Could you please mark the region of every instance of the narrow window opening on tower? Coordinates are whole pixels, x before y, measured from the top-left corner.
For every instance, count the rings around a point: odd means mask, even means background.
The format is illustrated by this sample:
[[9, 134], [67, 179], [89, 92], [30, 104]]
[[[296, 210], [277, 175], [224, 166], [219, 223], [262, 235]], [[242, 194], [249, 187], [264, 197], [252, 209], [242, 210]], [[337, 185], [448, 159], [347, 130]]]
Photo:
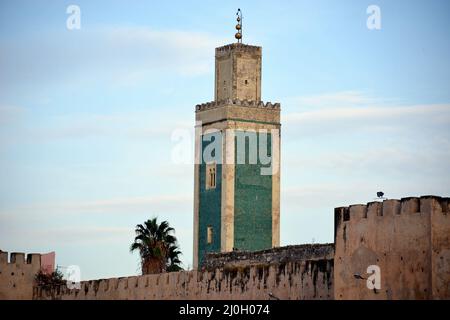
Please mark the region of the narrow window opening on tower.
[[215, 163], [211, 163], [206, 165], [206, 189], [212, 189], [216, 188], [216, 165]]
[[208, 226], [207, 229], [207, 244], [212, 244], [213, 240], [213, 230], [212, 226]]
[[248, 80], [245, 80], [245, 85], [249, 84], [248, 83]]

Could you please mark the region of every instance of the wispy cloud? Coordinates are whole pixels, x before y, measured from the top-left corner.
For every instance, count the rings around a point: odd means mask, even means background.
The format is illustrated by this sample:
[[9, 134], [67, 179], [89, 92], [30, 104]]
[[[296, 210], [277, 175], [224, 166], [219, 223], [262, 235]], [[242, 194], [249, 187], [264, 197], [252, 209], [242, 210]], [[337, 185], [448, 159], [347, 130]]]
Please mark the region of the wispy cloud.
[[[396, 101], [373, 97], [362, 92], [352, 91], [345, 91], [289, 100], [282, 122], [284, 135], [282, 148], [284, 153], [282, 169], [285, 173], [283, 182], [285, 187], [282, 197], [288, 210], [326, 206], [331, 208], [337, 204], [343, 205], [354, 202], [369, 201], [377, 188], [386, 188], [390, 195], [395, 192], [399, 198], [409, 194], [447, 194], [450, 168], [450, 104], [428, 104], [406, 105]], [[420, 181], [420, 184], [410, 185], [409, 181]]]
[[418, 144], [419, 147], [409, 146], [401, 142], [395, 145], [371, 145], [366, 148], [335, 150], [320, 149], [312, 154], [306, 153], [286, 155], [284, 164], [286, 168], [290, 168], [290, 174], [304, 175], [308, 173], [315, 173], [319, 176], [327, 176], [329, 180], [336, 179], [345, 179], [348, 184], [359, 178], [370, 178], [374, 175], [382, 178], [387, 182], [407, 178], [423, 181], [423, 188], [431, 177], [437, 187], [445, 185], [445, 181], [449, 177], [438, 173], [441, 172], [450, 172], [450, 144], [446, 143], [437, 149], [433, 143], [429, 146]]
[[[352, 181], [349, 183], [338, 183], [329, 181], [327, 182], [308, 183], [306, 186], [301, 183], [284, 188], [281, 196], [284, 212], [296, 212], [299, 214], [308, 214], [307, 210], [311, 208], [326, 208], [324, 213], [331, 216], [334, 208], [343, 205], [349, 205], [348, 201], [352, 201], [360, 195], [374, 195], [377, 190], [374, 190], [372, 185], [363, 181]], [[373, 198], [366, 198], [368, 202]]]
[[372, 104], [380, 100], [364, 92], [348, 90], [350, 91], [332, 92], [327, 92], [320, 94], [296, 97], [290, 97], [285, 100], [286, 103], [293, 105], [299, 108], [305, 109], [314, 108], [314, 109], [321, 108], [335, 108], [353, 106], [363, 106], [368, 104]]
[[0, 105], [0, 124], [5, 125], [9, 123], [19, 119], [26, 111], [26, 109], [22, 107], [7, 105]]
[[361, 91], [343, 91], [315, 95], [287, 98], [286, 103], [289, 108], [289, 112], [284, 115], [283, 121], [289, 123], [295, 123], [328, 120], [339, 120], [348, 119], [352, 120], [369, 118], [374, 119], [408, 116], [439, 115], [444, 115], [446, 120], [450, 120], [450, 104], [437, 104], [407, 105], [393, 99], [380, 98]]
[[[223, 41], [207, 33], [177, 30], [157, 30], [146, 27], [98, 27], [82, 29], [79, 36], [64, 29], [42, 37], [32, 37], [22, 41], [5, 40], [0, 45], [2, 56], [0, 60], [0, 84], [4, 87], [14, 84], [32, 84], [37, 87], [45, 84], [72, 83], [78, 83], [86, 85], [95, 81], [106, 81], [113, 84], [127, 86], [142, 85], [144, 79], [153, 79], [155, 82], [161, 73], [168, 74], [172, 73], [181, 76], [196, 76], [212, 72], [214, 60], [210, 50]], [[96, 77], [86, 77], [94, 73]]]
[[[175, 129], [193, 130], [194, 124], [187, 120], [174, 118], [170, 112], [155, 112], [159, 109], [155, 107], [148, 110], [131, 112], [118, 112], [106, 114], [96, 113], [71, 114], [48, 116], [44, 125], [30, 118], [28, 123], [21, 127], [15, 127], [13, 137], [9, 134], [0, 134], [0, 143], [42, 143], [58, 141], [81, 140], [96, 138], [107, 138], [114, 139], [121, 138], [135, 141], [142, 140], [151, 141], [151, 139], [159, 139], [169, 141], [172, 133]], [[0, 108], [0, 124], [5, 124], [18, 119], [20, 115], [25, 113], [25, 109], [21, 108]]]
[[[56, 245], [61, 246], [74, 245], [83, 245], [87, 244], [91, 245], [106, 244], [121, 244], [130, 242], [134, 234], [134, 228], [130, 227], [86, 226], [72, 225], [61, 226], [52, 228], [46, 226], [38, 229], [24, 225], [22, 228], [11, 228], [6, 230], [2, 230], [2, 234], [1, 238], [3, 243], [10, 242], [6, 237], [13, 239], [17, 248], [30, 246], [29, 239], [33, 239], [33, 246], [53, 248]], [[28, 236], [23, 237], [23, 233]]]
[[27, 214], [39, 216], [44, 213], [47, 217], [50, 215], [57, 215], [63, 213], [65, 216], [69, 214], [73, 215], [94, 214], [129, 214], [135, 212], [175, 212], [180, 209], [180, 214], [190, 210], [190, 205], [192, 201], [192, 196], [185, 194], [176, 194], [174, 195], [162, 195], [135, 197], [131, 197], [104, 199], [89, 201], [73, 201], [42, 203], [38, 203], [27, 205], [16, 206], [12, 208], [4, 208], [0, 214], [3, 217], [11, 216], [9, 212], [16, 214]]
[[419, 117], [428, 116], [431, 121], [450, 122], [450, 104], [436, 104], [434, 105], [393, 106], [387, 106], [383, 105], [377, 106], [357, 107], [353, 106], [345, 107], [341, 107], [330, 109], [329, 108], [319, 109], [312, 111], [290, 113], [285, 116], [284, 122], [288, 124], [294, 123], [297, 124], [326, 121], [355, 120], [380, 120], [384, 119], [391, 120], [403, 117]]
[[[212, 36], [206, 33], [182, 31], [178, 30], [154, 30], [142, 27], [126, 28], [113, 28], [102, 30], [106, 35], [110, 44], [114, 47], [120, 48], [133, 55], [139, 57], [146, 62], [142, 67], [151, 66], [155, 66], [154, 61], [149, 58], [156, 54], [159, 56], [158, 63], [169, 64], [177, 70], [180, 74], [189, 76], [207, 73], [211, 71], [212, 61], [210, 53], [211, 49], [219, 45], [223, 40]], [[140, 52], [134, 52], [137, 50], [143, 50]]]
[[295, 133], [302, 138], [314, 136], [331, 135], [373, 133], [383, 133], [392, 134], [401, 130], [413, 135], [418, 133], [418, 126], [422, 132], [436, 129], [436, 126], [441, 126], [446, 132], [440, 133], [448, 136], [449, 130], [444, 129], [450, 125], [450, 103], [436, 104], [404, 104], [398, 101], [374, 97], [363, 92], [353, 91], [345, 91], [343, 92], [331, 93], [295, 98], [288, 98], [285, 107], [286, 112], [282, 114], [282, 121], [288, 136]]

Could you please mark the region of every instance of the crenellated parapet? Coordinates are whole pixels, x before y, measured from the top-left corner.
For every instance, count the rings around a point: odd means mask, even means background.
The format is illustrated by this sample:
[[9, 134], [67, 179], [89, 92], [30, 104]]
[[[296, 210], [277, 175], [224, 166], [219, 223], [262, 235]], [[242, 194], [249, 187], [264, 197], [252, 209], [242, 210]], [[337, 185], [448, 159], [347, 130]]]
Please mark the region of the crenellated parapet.
[[[450, 199], [436, 196], [424, 196], [403, 198], [399, 200], [385, 200], [381, 202], [371, 202], [365, 205], [353, 205], [335, 209], [335, 299], [437, 299], [450, 297], [450, 288], [447, 283], [450, 276]], [[368, 289], [365, 281], [360, 280], [368, 277], [367, 269], [370, 265], [379, 267], [381, 274], [381, 289], [377, 292]]]
[[247, 266], [267, 263], [276, 264], [300, 261], [334, 260], [334, 244], [304, 244], [302, 245], [294, 245], [279, 247], [257, 251], [241, 251], [237, 250], [229, 252], [212, 253], [208, 253], [201, 267], [210, 270], [216, 268], [239, 266], [245, 265]]
[[227, 99], [225, 100], [217, 101], [213, 101], [201, 104], [196, 105], [195, 111], [200, 112], [225, 106], [233, 106], [253, 108], [268, 109], [280, 110], [280, 103], [275, 103], [259, 101], [242, 100], [236, 99]]
[[[422, 213], [425, 214], [431, 214], [432, 210], [439, 209], [442, 214], [446, 214], [450, 213], [450, 198], [446, 198], [435, 196], [424, 196], [420, 197], [411, 197], [403, 198], [399, 200], [395, 199], [381, 201], [368, 202], [366, 206], [361, 204], [335, 208], [335, 221], [337, 227], [341, 222], [350, 221], [358, 221], [361, 219], [370, 219], [375, 217], [379, 217], [395, 215], [402, 215]], [[439, 207], [430, 208], [430, 201], [434, 201], [434, 203], [439, 204]]]
[[197, 126], [200, 122], [204, 129], [216, 129], [221, 130], [225, 128], [240, 129], [246, 130], [255, 129], [272, 129], [280, 127], [280, 104], [276, 103], [257, 101], [253, 100], [227, 99], [218, 101], [214, 101], [202, 104], [196, 106], [196, 118]]
[[33, 291], [33, 285], [35, 277], [41, 267], [41, 254], [32, 253], [27, 255], [25, 253], [15, 252], [8, 255], [8, 252], [1, 251], [0, 254], [0, 300], [11, 299], [32, 299]]
[[262, 54], [262, 47], [258, 46], [251, 45], [239, 43], [234, 43], [222, 46], [215, 49], [216, 55], [220, 55], [228, 53], [232, 51], [235, 52], [253, 53]]
[[[406, 299], [448, 299], [450, 295], [450, 198], [423, 196], [373, 202], [362, 205], [353, 205], [335, 209], [335, 244], [315, 244], [281, 247], [254, 252], [240, 251], [210, 254], [204, 268], [198, 270], [86, 281], [82, 281], [78, 290], [62, 285], [49, 290], [33, 286], [33, 279], [39, 268], [39, 254], [29, 254], [25, 260], [25, 254], [0, 252], [0, 299], [99, 299], [164, 299], [250, 299], [263, 300], [275, 297], [281, 299], [375, 299], [379, 300]], [[369, 289], [369, 280], [375, 275], [379, 276], [381, 286]]]
[[335, 238], [337, 229], [343, 222], [356, 223], [364, 223], [364, 219], [371, 221], [375, 219], [380, 219], [380, 217], [389, 217], [396, 216], [399, 218], [404, 217], [408, 217], [407, 215], [415, 214], [430, 215], [437, 212], [446, 215], [450, 213], [450, 198], [435, 196], [424, 196], [420, 197], [407, 197], [399, 199], [392, 199], [381, 201], [370, 202], [365, 205], [361, 204], [352, 205], [345, 207], [341, 207], [335, 208], [334, 214], [335, 228]]
[[313, 299], [324, 300], [333, 299], [333, 259], [321, 259], [319, 260], [299, 260], [280, 263], [260, 263], [256, 265], [230, 266], [202, 271], [186, 271], [127, 277], [84, 281], [80, 283], [80, 289], [70, 289], [63, 285], [49, 290], [35, 287], [33, 295], [34, 299], [88, 300], [176, 300], [180, 299], [193, 300], [204, 300], [208, 299], [219, 300], [240, 300], [244, 299], [267, 300], [274, 298], [283, 299]]
[[10, 253], [9, 258], [8, 260], [8, 252], [1, 251], [0, 254], [0, 269], [6, 266], [18, 266], [26, 264], [29, 265], [33, 265], [40, 266], [41, 260], [41, 254], [31, 253], [26, 255], [25, 253], [18, 252], [14, 252]]

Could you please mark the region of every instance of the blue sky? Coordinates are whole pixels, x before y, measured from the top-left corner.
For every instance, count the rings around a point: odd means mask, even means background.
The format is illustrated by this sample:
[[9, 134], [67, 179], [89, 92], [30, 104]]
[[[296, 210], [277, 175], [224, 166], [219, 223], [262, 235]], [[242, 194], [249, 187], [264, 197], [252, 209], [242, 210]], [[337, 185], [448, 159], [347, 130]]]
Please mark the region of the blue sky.
[[[244, 15], [244, 43], [263, 46], [263, 100], [282, 103], [281, 245], [333, 241], [333, 207], [372, 201], [377, 191], [382, 190], [391, 198], [430, 194], [450, 196], [450, 2], [444, 1], [224, 1], [41, 1], [0, 1], [0, 248], [7, 251], [40, 252], [56, 251], [59, 266], [80, 265], [83, 279], [131, 275], [139, 273], [138, 257], [128, 252], [135, 225], [154, 215], [171, 223], [176, 228], [186, 268], [192, 263], [193, 165], [171, 162], [173, 130], [192, 130], [194, 123], [194, 105], [213, 100], [214, 76], [214, 48], [234, 41], [235, 11], [240, 6]], [[66, 9], [72, 3], [81, 8], [81, 30], [66, 29]], [[366, 8], [372, 4], [381, 7], [382, 30], [368, 30]]]

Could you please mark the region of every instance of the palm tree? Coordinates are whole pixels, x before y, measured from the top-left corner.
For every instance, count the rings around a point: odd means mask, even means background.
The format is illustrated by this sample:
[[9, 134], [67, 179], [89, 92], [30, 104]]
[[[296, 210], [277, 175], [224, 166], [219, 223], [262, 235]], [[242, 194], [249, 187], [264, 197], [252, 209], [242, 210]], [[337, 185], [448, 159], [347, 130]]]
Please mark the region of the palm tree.
[[134, 242], [131, 244], [130, 249], [131, 252], [138, 250], [140, 255], [142, 272], [144, 274], [150, 274], [183, 270], [180, 265], [179, 255], [182, 253], [178, 250], [177, 239], [173, 234], [175, 230], [169, 226], [168, 221], [163, 221], [158, 225], [156, 216], [155, 218], [144, 221], [144, 224], [138, 224], [135, 229], [136, 235]]
[[181, 251], [177, 250], [179, 249], [177, 245], [174, 245], [169, 247], [168, 258], [167, 272], [174, 272], [184, 270], [181, 266], [181, 262], [179, 259], [179, 255], [181, 255]]

